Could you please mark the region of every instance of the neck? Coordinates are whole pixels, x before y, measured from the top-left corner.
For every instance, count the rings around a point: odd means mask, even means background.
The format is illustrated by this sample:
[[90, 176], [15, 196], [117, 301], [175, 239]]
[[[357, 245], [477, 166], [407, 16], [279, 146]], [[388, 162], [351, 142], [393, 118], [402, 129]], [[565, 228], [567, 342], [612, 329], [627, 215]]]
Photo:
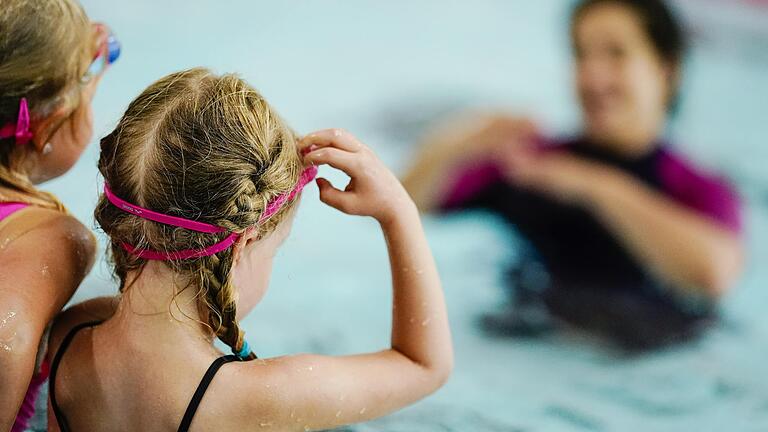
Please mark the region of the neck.
[[601, 148], [623, 158], [632, 159], [644, 156], [654, 149], [657, 144], [660, 132], [656, 130], [645, 133], [622, 133], [609, 136], [606, 134], [595, 133], [591, 131], [587, 131], [587, 136], [592, 143]]
[[197, 305], [197, 289], [193, 287], [185, 288], [185, 280], [160, 262], [150, 260], [142, 271], [130, 273], [127, 278], [127, 289], [123, 295], [112, 322], [128, 334], [136, 334], [143, 343], [179, 346], [179, 344], [203, 344], [211, 346], [213, 335], [202, 322]]
[[660, 136], [664, 133], [665, 123], [665, 118], [663, 110], [653, 115], [640, 116], [634, 122], [624, 122], [621, 127], [609, 126], [604, 122], [595, 121], [593, 122], [587, 121], [585, 132], [588, 139], [594, 144], [622, 158], [632, 159], [646, 155], [655, 148]]

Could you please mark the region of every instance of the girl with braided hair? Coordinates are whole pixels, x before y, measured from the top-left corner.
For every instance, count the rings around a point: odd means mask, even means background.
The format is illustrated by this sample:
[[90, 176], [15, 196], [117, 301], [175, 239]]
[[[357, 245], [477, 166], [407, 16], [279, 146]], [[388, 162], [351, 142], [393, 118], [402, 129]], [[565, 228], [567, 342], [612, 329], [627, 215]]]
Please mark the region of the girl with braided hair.
[[[416, 207], [396, 178], [365, 145], [343, 130], [323, 130], [299, 139], [256, 90], [234, 75], [216, 76], [203, 68], [170, 74], [149, 87], [131, 103], [115, 130], [102, 140], [99, 168], [106, 182], [94, 216], [110, 240], [109, 252], [120, 287], [119, 297], [95, 299], [71, 308], [57, 320], [51, 335], [50, 430], [139, 430], [143, 431], [194, 430], [306, 430], [325, 429], [382, 416], [426, 396], [444, 383], [452, 366], [451, 341], [439, 278], [421, 227]], [[317, 179], [321, 201], [348, 214], [374, 217], [380, 223], [390, 252], [394, 297], [391, 347], [376, 353], [339, 357], [303, 354], [256, 361], [238, 321], [254, 307], [267, 289], [274, 254], [288, 234], [302, 188], [312, 180], [323, 163], [346, 173], [352, 180], [343, 192], [324, 179]], [[212, 343], [217, 337], [233, 351], [223, 356]]]

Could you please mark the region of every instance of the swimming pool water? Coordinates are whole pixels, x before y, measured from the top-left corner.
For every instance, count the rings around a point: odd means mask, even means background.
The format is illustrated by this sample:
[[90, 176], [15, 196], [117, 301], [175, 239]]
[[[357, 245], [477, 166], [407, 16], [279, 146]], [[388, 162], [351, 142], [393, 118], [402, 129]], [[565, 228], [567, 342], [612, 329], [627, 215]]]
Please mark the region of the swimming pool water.
[[[724, 322], [698, 343], [638, 357], [624, 358], [577, 334], [534, 341], [491, 339], [478, 332], [474, 324], [478, 314], [495, 308], [503, 299], [500, 281], [505, 263], [514, 258], [515, 250], [499, 220], [478, 213], [424, 221], [444, 282], [456, 346], [456, 369], [449, 383], [432, 397], [385, 419], [344, 429], [355, 431], [768, 431], [768, 289], [768, 246], [768, 115], [768, 56], [742, 54], [726, 47], [749, 45], [744, 52], [768, 53], [768, 34], [750, 28], [745, 43], [743, 19], [768, 24], [768, 10], [716, 6], [729, 13], [701, 13], [691, 1], [679, 1], [693, 27], [704, 26], [713, 31], [698, 35], [689, 64], [682, 110], [669, 131], [682, 148], [702, 163], [722, 170], [736, 181], [747, 202], [749, 263], [742, 283], [723, 301]], [[531, 114], [554, 133], [572, 131], [579, 120], [570, 92], [570, 70], [565, 26], [569, 2], [554, 0], [419, 1], [221, 2], [176, 0], [117, 2], [89, 0], [82, 2], [93, 19], [109, 23], [123, 43], [123, 56], [104, 79], [94, 104], [96, 136], [107, 134], [131, 99], [156, 78], [179, 69], [199, 65], [240, 73], [259, 89], [300, 133], [327, 127], [346, 127], [374, 148], [397, 171], [404, 169], [420, 129], [434, 116], [466, 106], [492, 106]], [[389, 276], [383, 239], [373, 221], [345, 216], [320, 204], [312, 186], [305, 193], [293, 232], [278, 256], [271, 288], [263, 302], [244, 323], [251, 344], [262, 357], [297, 352], [340, 354], [379, 349], [388, 344], [390, 300]], [[95, 165], [99, 146], [94, 143], [71, 173], [49, 185], [80, 219], [93, 226], [91, 213], [100, 185]], [[116, 292], [103, 259], [76, 295], [76, 300]]]

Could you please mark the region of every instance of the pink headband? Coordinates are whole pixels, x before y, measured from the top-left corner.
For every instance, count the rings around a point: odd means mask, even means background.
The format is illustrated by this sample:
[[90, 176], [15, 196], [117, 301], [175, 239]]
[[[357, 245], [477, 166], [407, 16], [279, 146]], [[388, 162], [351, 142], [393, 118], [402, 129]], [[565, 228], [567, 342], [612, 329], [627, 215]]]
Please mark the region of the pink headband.
[[[178, 227], [198, 232], [213, 234], [227, 232], [225, 228], [214, 225], [159, 213], [127, 202], [115, 195], [107, 184], [104, 184], [104, 193], [107, 199], [116, 207], [121, 210], [147, 220]], [[145, 249], [139, 249], [129, 244], [124, 243], [120, 246], [130, 253], [140, 258], [151, 260], [181, 260], [197, 258], [213, 255], [227, 249], [239, 238], [240, 234], [233, 232], [221, 241], [204, 249], [191, 249], [167, 252], [156, 251]], [[315, 178], [318, 170], [316, 166], [307, 167], [301, 174], [298, 183], [290, 192], [282, 194], [270, 201], [257, 222], [260, 224], [278, 212], [285, 203], [295, 198], [307, 184]]]
[[33, 135], [30, 129], [30, 118], [27, 99], [22, 97], [19, 104], [19, 110], [16, 124], [9, 123], [0, 128], [0, 138], [8, 138], [15, 137], [16, 143], [18, 145], [25, 145], [32, 139]]

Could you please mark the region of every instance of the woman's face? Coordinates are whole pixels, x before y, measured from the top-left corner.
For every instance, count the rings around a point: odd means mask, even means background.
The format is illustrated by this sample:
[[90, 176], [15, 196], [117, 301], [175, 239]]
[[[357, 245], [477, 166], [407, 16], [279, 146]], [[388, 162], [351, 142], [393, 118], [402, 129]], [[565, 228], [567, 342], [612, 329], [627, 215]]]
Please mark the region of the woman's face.
[[582, 111], [586, 134], [594, 141], [622, 153], [641, 153], [649, 149], [663, 129], [671, 85], [674, 78], [674, 70], [661, 59], [644, 30], [639, 16], [628, 6], [608, 2], [593, 6], [582, 14], [574, 25], [573, 36], [576, 76], [576, 88]]

